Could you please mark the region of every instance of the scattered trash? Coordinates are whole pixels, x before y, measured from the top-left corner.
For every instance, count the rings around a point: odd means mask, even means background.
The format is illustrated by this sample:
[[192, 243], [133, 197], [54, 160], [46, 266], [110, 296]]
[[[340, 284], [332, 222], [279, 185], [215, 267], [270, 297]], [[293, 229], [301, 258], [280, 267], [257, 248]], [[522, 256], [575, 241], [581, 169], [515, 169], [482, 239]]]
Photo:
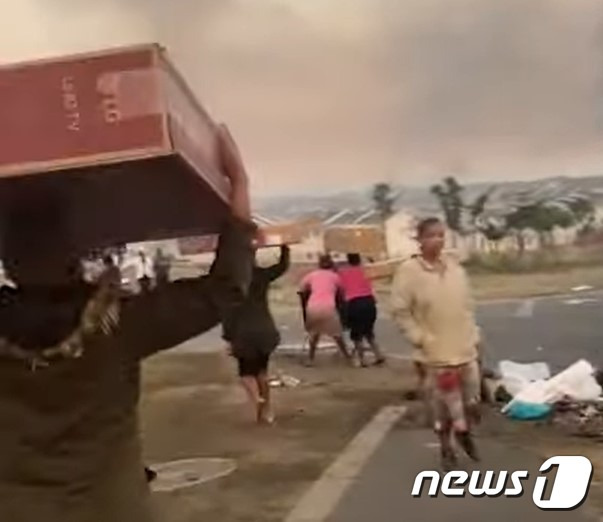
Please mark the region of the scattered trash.
[[545, 362], [527, 363], [518, 363], [508, 360], [504, 360], [499, 363], [499, 370], [502, 380], [502, 384], [510, 395], [514, 396], [527, 386], [533, 382], [549, 379], [551, 375], [549, 366]]
[[214, 458], [193, 458], [156, 464], [152, 465], [152, 469], [157, 473], [156, 479], [152, 482], [151, 487], [153, 492], [170, 492], [184, 488], [190, 487], [212, 481], [230, 474], [237, 469], [236, 462], [230, 459]]
[[[537, 408], [536, 406], [552, 405], [565, 401], [588, 402], [592, 403], [598, 401], [602, 391], [601, 387], [597, 381], [600, 375], [586, 360], [579, 360], [565, 370], [550, 378], [535, 380], [519, 389], [515, 393], [505, 385], [508, 392], [514, 397], [501, 411], [516, 419], [541, 418], [540, 415], [545, 416], [545, 408]], [[528, 372], [524, 365], [519, 365], [506, 360], [502, 367], [508, 372], [511, 367], [511, 373], [515, 380], [508, 379], [512, 387], [520, 385], [521, 381], [518, 377], [522, 370], [530, 377], [534, 377], [538, 371], [545, 375], [545, 369], [542, 365], [538, 370], [534, 365]]]
[[516, 420], [541, 420], [550, 416], [553, 411], [553, 407], [549, 404], [544, 404], [530, 403], [518, 401], [513, 401], [506, 412], [509, 418]]
[[599, 401], [593, 402], [560, 401], [556, 406], [554, 424], [563, 431], [570, 435], [580, 437], [584, 437], [596, 439], [603, 439], [603, 402]]
[[270, 387], [277, 388], [281, 387], [284, 388], [296, 388], [301, 384], [301, 380], [295, 377], [288, 375], [280, 374], [277, 376], [269, 379], [269, 383]]
[[542, 351], [545, 349], [541, 346], [538, 346], [536, 349], [536, 351]]
[[512, 400], [513, 397], [512, 397], [502, 385], [499, 385], [496, 389], [494, 393], [494, 400], [499, 403], [505, 403], [505, 404]]
[[587, 285], [580, 285], [582, 286], [577, 286], [572, 288], [572, 291], [575, 292], [582, 292], [591, 290], [595, 289], [591, 286]]

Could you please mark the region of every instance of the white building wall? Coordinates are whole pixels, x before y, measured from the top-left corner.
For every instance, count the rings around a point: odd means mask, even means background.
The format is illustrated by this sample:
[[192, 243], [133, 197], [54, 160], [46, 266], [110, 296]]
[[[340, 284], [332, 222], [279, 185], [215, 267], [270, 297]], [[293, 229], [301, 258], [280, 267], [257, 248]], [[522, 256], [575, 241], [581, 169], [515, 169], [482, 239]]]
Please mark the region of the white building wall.
[[416, 219], [408, 212], [403, 210], [398, 212], [389, 218], [385, 224], [385, 233], [387, 249], [389, 258], [404, 258], [409, 257], [418, 252], [418, 245], [415, 239], [415, 235]]

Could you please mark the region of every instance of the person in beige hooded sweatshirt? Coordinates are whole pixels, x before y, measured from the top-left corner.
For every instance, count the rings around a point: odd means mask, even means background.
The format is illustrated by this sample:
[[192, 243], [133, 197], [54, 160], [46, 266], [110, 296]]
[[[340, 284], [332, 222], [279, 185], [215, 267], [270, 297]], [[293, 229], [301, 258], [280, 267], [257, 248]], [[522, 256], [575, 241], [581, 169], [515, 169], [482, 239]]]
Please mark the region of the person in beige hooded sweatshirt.
[[474, 309], [469, 284], [463, 267], [453, 258], [444, 254], [445, 227], [438, 218], [430, 218], [420, 222], [416, 234], [420, 245], [420, 253], [402, 264], [396, 274], [392, 288], [392, 306], [395, 320], [417, 351], [414, 360], [424, 371], [425, 382], [423, 387], [427, 395], [435, 430], [440, 439], [442, 463], [446, 469], [455, 468], [456, 458], [453, 443], [453, 435], [470, 458], [480, 460], [471, 432], [471, 424], [479, 418], [480, 386], [479, 354], [480, 332], [475, 320]]

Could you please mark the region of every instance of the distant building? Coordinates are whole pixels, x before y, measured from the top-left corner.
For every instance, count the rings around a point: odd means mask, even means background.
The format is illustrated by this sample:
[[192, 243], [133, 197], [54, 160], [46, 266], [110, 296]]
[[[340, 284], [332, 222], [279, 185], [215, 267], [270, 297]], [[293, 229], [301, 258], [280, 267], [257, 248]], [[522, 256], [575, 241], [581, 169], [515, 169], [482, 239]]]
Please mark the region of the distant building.
[[418, 250], [418, 246], [415, 235], [417, 220], [414, 214], [407, 210], [399, 210], [387, 220], [384, 224], [388, 258], [408, 258], [415, 254]]

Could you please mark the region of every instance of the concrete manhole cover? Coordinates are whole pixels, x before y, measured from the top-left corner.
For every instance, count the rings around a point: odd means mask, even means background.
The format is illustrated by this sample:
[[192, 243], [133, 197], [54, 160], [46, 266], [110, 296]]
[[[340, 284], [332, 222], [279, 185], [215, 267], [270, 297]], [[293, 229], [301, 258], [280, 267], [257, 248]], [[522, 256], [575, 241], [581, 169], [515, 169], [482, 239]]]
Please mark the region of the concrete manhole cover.
[[223, 477], [232, 473], [236, 468], [236, 462], [230, 459], [214, 458], [193, 458], [157, 464], [152, 465], [152, 469], [157, 473], [157, 478], [152, 482], [151, 487], [153, 492], [169, 492], [180, 489], [196, 486]]

